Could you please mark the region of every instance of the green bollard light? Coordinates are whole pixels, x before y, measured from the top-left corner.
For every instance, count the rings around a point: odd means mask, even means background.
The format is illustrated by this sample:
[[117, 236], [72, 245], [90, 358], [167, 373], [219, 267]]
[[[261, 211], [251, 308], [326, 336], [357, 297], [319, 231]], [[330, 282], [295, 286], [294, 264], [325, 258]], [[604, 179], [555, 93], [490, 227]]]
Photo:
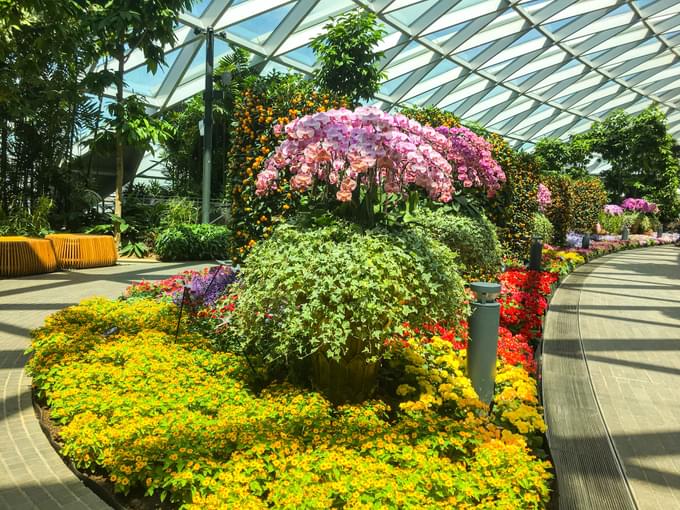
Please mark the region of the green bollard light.
[[470, 283], [471, 290], [476, 294], [476, 300], [472, 304], [472, 312], [469, 323], [470, 340], [467, 355], [467, 370], [473, 386], [481, 401], [490, 404], [493, 398], [495, 381], [500, 313], [500, 304], [495, 299], [500, 295], [501, 287], [499, 283], [479, 282]]
[[590, 245], [591, 237], [590, 239], [590, 234], [586, 232], [583, 236], [581, 246], [584, 249], [589, 249]]
[[657, 230], [657, 238], [662, 238], [663, 234], [663, 224], [660, 223]]
[[624, 225], [622, 230], [621, 239], [622, 241], [626, 241], [629, 240], [629, 231], [628, 227]]

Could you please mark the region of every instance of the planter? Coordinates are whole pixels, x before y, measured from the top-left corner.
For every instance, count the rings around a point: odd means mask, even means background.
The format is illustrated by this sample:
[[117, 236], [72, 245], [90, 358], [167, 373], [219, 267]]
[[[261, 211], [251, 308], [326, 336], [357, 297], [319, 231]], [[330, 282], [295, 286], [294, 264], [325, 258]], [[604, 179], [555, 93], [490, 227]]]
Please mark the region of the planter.
[[339, 361], [328, 357], [324, 351], [318, 351], [311, 356], [312, 369], [312, 381], [314, 388], [324, 394], [329, 400], [335, 404], [362, 402], [372, 396], [377, 380], [379, 363], [375, 361], [368, 361], [367, 355], [364, 351], [365, 343], [359, 340], [350, 340], [348, 351]]

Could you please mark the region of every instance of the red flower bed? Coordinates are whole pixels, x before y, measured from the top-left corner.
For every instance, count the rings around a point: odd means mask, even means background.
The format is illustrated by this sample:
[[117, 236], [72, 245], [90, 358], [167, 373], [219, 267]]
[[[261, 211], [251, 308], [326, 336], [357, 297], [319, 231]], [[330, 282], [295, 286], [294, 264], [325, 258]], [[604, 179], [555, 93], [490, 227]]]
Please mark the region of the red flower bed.
[[524, 335], [530, 342], [540, 338], [543, 316], [547, 310], [551, 287], [558, 279], [558, 275], [554, 273], [537, 271], [531, 271], [524, 269], [511, 269], [501, 274], [500, 281], [502, 289], [499, 301], [501, 305], [501, 326], [506, 328], [513, 333]]

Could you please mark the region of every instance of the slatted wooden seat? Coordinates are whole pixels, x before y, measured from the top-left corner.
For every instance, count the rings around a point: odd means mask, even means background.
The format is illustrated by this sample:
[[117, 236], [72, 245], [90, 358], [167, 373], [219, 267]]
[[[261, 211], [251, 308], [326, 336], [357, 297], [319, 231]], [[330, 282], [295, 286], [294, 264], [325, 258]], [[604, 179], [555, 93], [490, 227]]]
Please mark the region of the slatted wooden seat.
[[12, 277], [43, 273], [51, 272], [56, 270], [58, 266], [53, 246], [49, 240], [19, 236], [0, 237], [0, 277]]
[[117, 261], [117, 250], [113, 236], [103, 235], [71, 234], [51, 234], [45, 237], [52, 242], [59, 267], [63, 269], [79, 269], [95, 267], [115, 265]]

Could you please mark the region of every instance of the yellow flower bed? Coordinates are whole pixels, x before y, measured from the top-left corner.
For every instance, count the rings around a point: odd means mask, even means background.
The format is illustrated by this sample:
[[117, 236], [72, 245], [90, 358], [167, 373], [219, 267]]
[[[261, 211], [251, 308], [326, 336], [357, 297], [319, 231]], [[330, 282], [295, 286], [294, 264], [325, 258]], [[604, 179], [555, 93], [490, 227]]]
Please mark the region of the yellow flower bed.
[[117, 491], [127, 493], [133, 486], [172, 500], [181, 508], [195, 510], [241, 508], [319, 509], [324, 508], [378, 508], [543, 509], [548, 499], [549, 463], [536, 459], [519, 429], [530, 435], [543, 427], [535, 400], [535, 384], [520, 367], [500, 367], [496, 412], [487, 418], [462, 370], [465, 352], [453, 351], [442, 340], [421, 348], [404, 349], [410, 389], [400, 388], [400, 404], [393, 409], [380, 399], [335, 408], [319, 394], [278, 382], [257, 393], [250, 386], [251, 369], [241, 356], [210, 351], [206, 342], [182, 328], [175, 342], [176, 307], [143, 300], [131, 302], [94, 299], [55, 314], [34, 335], [31, 369], [39, 391], [46, 396], [53, 417], [62, 427], [63, 452], [82, 470], [105, 470]]

